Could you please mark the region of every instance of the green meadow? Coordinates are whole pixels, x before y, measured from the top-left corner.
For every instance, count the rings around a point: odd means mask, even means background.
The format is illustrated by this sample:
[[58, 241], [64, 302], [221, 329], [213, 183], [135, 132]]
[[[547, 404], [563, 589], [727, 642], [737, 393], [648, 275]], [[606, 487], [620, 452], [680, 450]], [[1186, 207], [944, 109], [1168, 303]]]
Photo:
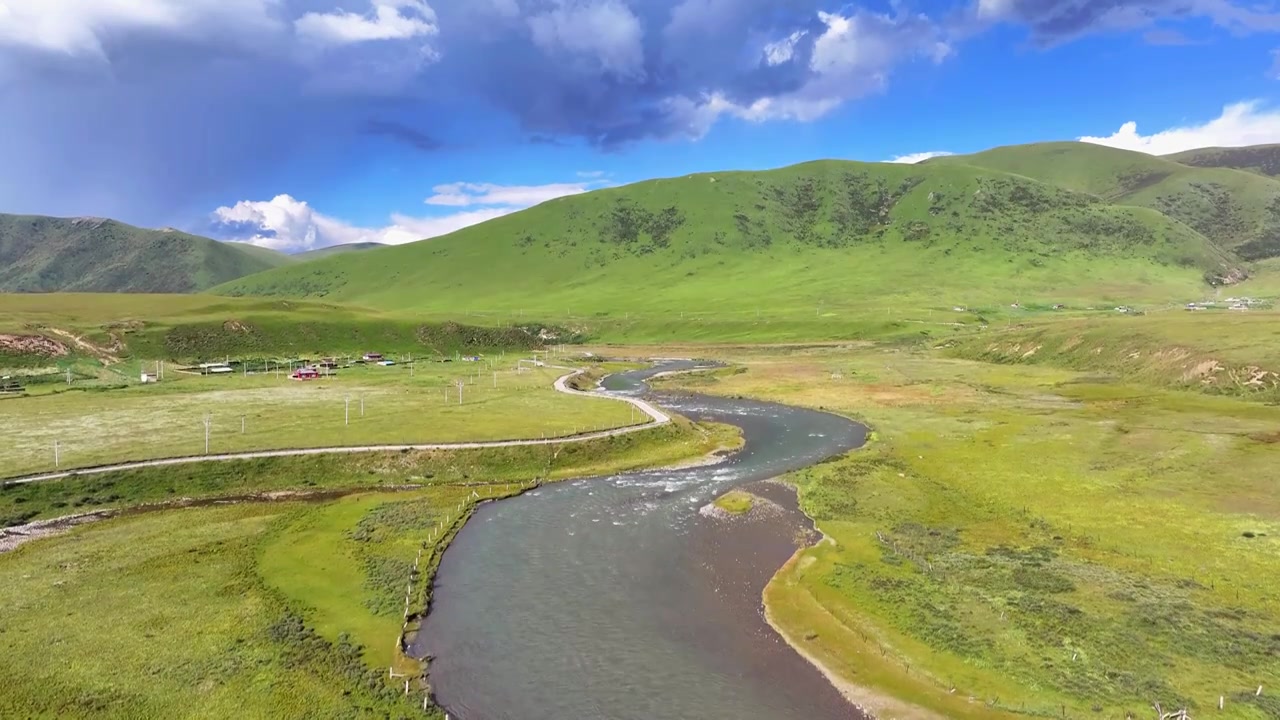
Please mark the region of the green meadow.
[[[421, 667], [394, 651], [403, 626], [405, 588], [414, 577], [413, 612], [424, 608], [434, 567], [452, 533], [437, 532], [438, 522], [456, 530], [479, 501], [514, 493], [525, 483], [688, 461], [733, 443], [734, 433], [718, 426], [697, 427], [683, 421], [628, 436], [591, 441], [552, 452], [540, 447], [239, 461], [173, 469], [146, 469], [0, 489], [4, 512], [30, 507], [39, 518], [62, 515], [73, 509], [135, 507], [132, 511], [0, 554], [0, 603], [5, 608], [0, 669], [7, 681], [0, 699], [0, 716], [143, 718], [206, 717], [443, 717], [433, 706], [424, 714]], [[416, 574], [412, 567], [421, 549], [423, 556]], [[201, 499], [210, 505], [181, 507]]]
[[23, 429], [0, 448], [0, 466], [6, 476], [53, 469], [54, 443], [58, 442], [60, 468], [74, 468], [134, 460], [205, 454], [205, 417], [209, 417], [209, 454], [284, 448], [542, 438], [646, 422], [648, 418], [622, 402], [569, 396], [551, 387], [564, 370], [529, 367], [517, 373], [514, 359], [495, 358], [490, 362], [421, 362], [394, 366], [360, 365], [337, 371], [336, 377], [307, 381], [290, 380], [287, 369], [264, 373], [261, 365], [251, 375], [187, 376], [169, 369], [164, 382], [104, 389], [51, 386], [62, 391], [0, 400], [0, 425]]
[[[1017, 364], [964, 359], [954, 347], [869, 343], [860, 347], [725, 350], [741, 369], [698, 379], [696, 389], [826, 408], [867, 422], [875, 431], [867, 448], [791, 476], [827, 541], [799, 554], [772, 582], [765, 594], [771, 617], [793, 642], [857, 687], [868, 707], [896, 717], [1146, 717], [1154, 702], [1204, 715], [1259, 720], [1278, 716], [1274, 679], [1280, 673], [1280, 513], [1275, 476], [1280, 409], [1258, 396], [1182, 382], [1182, 375], [1166, 365], [1160, 381], [1151, 367], [1104, 364], [1081, 370], [1045, 351]], [[1120, 317], [1091, 328], [1117, 344], [1200, 338], [1236, 332], [1170, 315], [1168, 325], [1147, 317], [1141, 337]], [[1053, 333], [1070, 340], [1074, 330], [1052, 326], [1007, 334]], [[1262, 362], [1276, 345], [1259, 339], [1254, 355]]]

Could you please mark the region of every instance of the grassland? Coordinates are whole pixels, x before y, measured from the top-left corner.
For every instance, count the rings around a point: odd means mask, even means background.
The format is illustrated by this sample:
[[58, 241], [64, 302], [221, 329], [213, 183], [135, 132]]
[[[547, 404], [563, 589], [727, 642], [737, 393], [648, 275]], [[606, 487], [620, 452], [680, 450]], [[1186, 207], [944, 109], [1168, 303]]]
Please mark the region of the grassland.
[[[0, 425], [23, 429], [0, 448], [0, 466], [5, 476], [52, 469], [54, 442], [58, 443], [61, 468], [76, 468], [133, 460], [205, 454], [205, 417], [210, 421], [208, 453], [220, 453], [283, 448], [542, 438], [641, 423], [648, 419], [624, 403], [574, 397], [555, 391], [551, 385], [564, 370], [534, 367], [517, 374], [513, 360], [499, 365], [495, 371], [486, 363], [416, 363], [411, 377], [409, 366], [357, 366], [339, 371], [336, 377], [303, 382], [288, 379], [288, 371], [242, 375], [184, 377], [171, 371], [163, 383], [102, 390], [68, 390], [0, 400]], [[463, 382], [461, 404], [456, 382]]]
[[734, 490], [724, 494], [714, 500], [714, 505], [722, 510], [733, 515], [741, 515], [750, 512], [754, 506], [755, 502], [754, 496], [747, 492]]
[[[319, 494], [309, 502], [293, 499], [129, 513], [0, 555], [0, 602], [5, 608], [0, 672], [6, 677], [0, 716], [142, 718], [206, 717], [440, 717], [439, 712], [422, 710], [423, 687], [414, 680], [412, 696], [403, 695], [403, 679], [388, 679], [388, 665], [409, 669], [392, 651], [403, 624], [403, 595], [419, 550], [437, 556], [448, 536], [432, 531], [438, 521], [465, 517], [479, 498], [505, 495], [532, 478], [552, 479], [674, 463], [704, 455], [728, 439], [724, 428], [699, 428], [680, 422], [630, 436], [593, 441], [551, 452], [544, 448], [510, 448], [442, 453], [373, 453], [349, 457], [283, 458], [171, 469], [149, 469], [0, 490], [0, 504], [35, 509], [41, 518], [67, 512], [69, 500], [90, 494], [105, 507], [129, 507], [179, 497], [209, 500], [247, 493], [341, 491], [354, 493], [334, 500]], [[416, 575], [419, 608], [434, 565], [424, 564]]]
[[142, 229], [111, 220], [92, 218], [71, 219], [0, 214], [0, 292], [50, 292], [63, 291], [96, 292], [172, 293], [195, 292], [223, 282], [291, 262], [287, 255], [245, 245], [225, 243], [176, 231]]
[[1206, 163], [1196, 167], [1142, 153], [1077, 142], [1061, 142], [1003, 147], [971, 155], [940, 158], [929, 163], [943, 165], [968, 165], [1010, 172], [1077, 191], [1089, 193], [1115, 203], [1152, 209], [1183, 223], [1248, 261], [1280, 256], [1280, 205], [1274, 201], [1280, 194], [1280, 181], [1259, 173]]
[[1274, 178], [1280, 175], [1280, 145], [1275, 144], [1240, 147], [1218, 147], [1197, 149], [1171, 155], [1165, 157], [1176, 162], [1197, 167], [1216, 167], [1240, 169]]
[[[1280, 714], [1273, 678], [1280, 676], [1280, 512], [1274, 474], [1280, 409], [1243, 393], [1221, 394], [1154, 381], [1154, 369], [1126, 375], [1125, 365], [1081, 371], [1052, 364], [1052, 353], [1036, 364], [997, 364], [955, 358], [947, 347], [868, 345], [723, 351], [748, 370], [699, 379], [699, 391], [752, 396], [833, 410], [864, 420], [876, 430], [869, 448], [794, 475], [804, 506], [828, 540], [802, 553], [777, 576], [765, 593], [772, 619], [806, 652], [858, 687], [862, 702], [898, 718], [1107, 717], [1146, 717], [1154, 701], [1202, 715], [1258, 720]], [[1253, 337], [1247, 328], [1233, 335], [1201, 316], [1199, 328], [1164, 326], [1163, 331], [1185, 343], [1192, 329], [1230, 345]], [[1119, 319], [1105, 329], [1117, 343], [1127, 339], [1132, 326]], [[1254, 352], [1267, 356], [1276, 344], [1258, 339]], [[1155, 318], [1144, 337], [1156, 338]]]
[[[368, 351], [433, 358], [450, 357], [458, 353], [540, 349], [544, 343], [573, 342], [573, 333], [539, 322], [468, 324], [441, 318], [434, 322], [420, 316], [390, 314], [358, 307], [321, 303], [272, 300], [243, 300], [183, 295], [59, 294], [40, 295], [0, 294], [0, 369], [61, 367], [69, 364], [137, 368], [137, 363], [162, 359], [178, 361], [221, 360], [228, 357], [280, 359], [332, 355], [359, 355]], [[23, 352], [15, 339], [40, 337], [55, 343], [43, 352]]]
[[524, 316], [559, 321], [572, 315], [591, 327], [593, 319], [638, 323], [627, 335], [636, 340], [671, 339], [654, 326], [655, 316], [669, 324], [683, 313], [737, 313], [738, 326], [724, 329], [721, 338], [756, 336], [756, 312], [819, 317], [830, 311], [882, 323], [895, 308], [950, 310], [954, 306], [1007, 306], [1011, 303], [1165, 302], [1202, 294], [1207, 276], [1231, 271], [1235, 259], [1199, 233], [1150, 209], [1112, 205], [1098, 198], [1003, 172], [960, 164], [911, 166], [822, 161], [765, 172], [729, 172], [656, 180], [557, 200], [441, 238], [276, 269], [215, 288], [214, 293], [238, 296], [283, 296], [423, 313], [483, 313], [506, 321]]

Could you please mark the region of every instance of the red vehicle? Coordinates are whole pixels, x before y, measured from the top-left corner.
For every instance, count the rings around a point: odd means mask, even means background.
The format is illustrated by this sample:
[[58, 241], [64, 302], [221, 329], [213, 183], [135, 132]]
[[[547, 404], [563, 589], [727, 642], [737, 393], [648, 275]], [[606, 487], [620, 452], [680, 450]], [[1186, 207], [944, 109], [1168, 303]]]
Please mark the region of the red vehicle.
[[292, 379], [303, 380], [308, 380], [317, 379], [321, 377], [319, 372], [316, 368], [308, 367], [297, 369], [291, 376]]

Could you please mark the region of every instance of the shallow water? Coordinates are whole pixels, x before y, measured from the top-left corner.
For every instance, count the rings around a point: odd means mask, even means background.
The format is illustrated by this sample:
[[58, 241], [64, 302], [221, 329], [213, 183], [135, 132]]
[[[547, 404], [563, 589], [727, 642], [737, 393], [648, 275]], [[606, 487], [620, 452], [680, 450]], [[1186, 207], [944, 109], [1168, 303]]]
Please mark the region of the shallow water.
[[[445, 552], [436, 580], [432, 611], [412, 650], [432, 657], [429, 676], [438, 702], [460, 720], [649, 720], [656, 718], [820, 720], [858, 716], [819, 673], [782, 642], [760, 617], [760, 587], [792, 552], [796, 517], [739, 526], [700, 515], [698, 509], [727, 489], [770, 478], [862, 445], [866, 428], [834, 415], [769, 403], [691, 395], [655, 395], [652, 399], [686, 416], [739, 425], [747, 441], [744, 450], [717, 464], [682, 470], [641, 472], [549, 485], [522, 496], [482, 507]], [[643, 379], [661, 371], [688, 368], [692, 363], [678, 362], [606, 379], [606, 388], [617, 393], [644, 393]]]

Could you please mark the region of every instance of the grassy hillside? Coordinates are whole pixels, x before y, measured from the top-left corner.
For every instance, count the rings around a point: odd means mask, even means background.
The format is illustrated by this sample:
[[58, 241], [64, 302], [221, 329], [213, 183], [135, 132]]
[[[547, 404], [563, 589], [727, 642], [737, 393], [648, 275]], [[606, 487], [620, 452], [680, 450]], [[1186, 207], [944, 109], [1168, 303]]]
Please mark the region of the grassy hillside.
[[1220, 147], [1198, 149], [1170, 155], [1163, 157], [1186, 165], [1200, 167], [1230, 168], [1248, 171], [1274, 178], [1280, 176], [1280, 145], [1258, 145], [1252, 146], [1224, 148]]
[[325, 303], [278, 300], [216, 298], [202, 295], [62, 294], [0, 294], [0, 370], [26, 368], [30, 371], [73, 368], [89, 372], [104, 366], [136, 380], [139, 361], [165, 358], [182, 361], [221, 359], [225, 356], [262, 359], [335, 354], [357, 355], [370, 350], [423, 357], [451, 356], [457, 352], [540, 348], [548, 342], [571, 342], [577, 338], [559, 327], [532, 322], [498, 327], [449, 322], [429, 322], [424, 319]]
[[37, 216], [0, 215], [0, 292], [192, 292], [289, 262], [285, 255], [246, 246], [229, 244], [172, 230], [148, 230], [101, 218], [57, 218]]
[[303, 255], [290, 255], [280, 251], [254, 245], [247, 242], [225, 242], [225, 243], [247, 255], [269, 262], [273, 267], [300, 261]]
[[218, 294], [320, 298], [397, 311], [438, 312], [497, 312], [509, 317], [676, 315], [706, 312], [743, 314], [794, 311], [812, 317], [849, 309], [882, 319], [903, 307], [945, 309], [961, 305], [1149, 299], [1160, 302], [1202, 294], [1205, 277], [1228, 274], [1233, 260], [1200, 234], [1149, 209], [1111, 206], [1095, 197], [1000, 172], [961, 165], [908, 166], [821, 161], [771, 171], [704, 174], [653, 181], [561, 199], [429, 241], [280, 268], [214, 288]]
[[1063, 142], [1002, 147], [971, 155], [929, 160], [928, 165], [968, 165], [1013, 173], [1096, 196], [1113, 203], [1151, 208], [1186, 224], [1248, 261], [1280, 256], [1280, 181], [1245, 171], [1222, 167], [1192, 167], [1169, 159], [1087, 143]]
[[308, 251], [291, 256], [287, 256], [296, 260], [307, 261], [319, 259], [328, 256], [381, 248], [386, 247], [383, 243], [371, 242], [358, 242], [331, 246]]
[[[1253, 720], [1280, 717], [1280, 697], [1271, 687], [1280, 675], [1280, 572], [1280, 494], [1276, 494], [1278, 408], [1258, 397], [1215, 396], [1154, 386], [1125, 371], [1125, 383], [1092, 369], [1083, 374], [1053, 366], [1063, 347], [1045, 341], [1037, 364], [993, 364], [953, 359], [947, 352], [894, 347], [752, 348], [718, 355], [745, 366], [745, 371], [701, 379], [696, 390], [820, 407], [859, 418], [876, 429], [868, 448], [794, 474], [804, 508], [830, 540], [802, 552], [775, 577], [763, 596], [770, 615], [797, 644], [853, 684], [876, 717], [1005, 720], [1016, 718], [1152, 718], [1154, 701], [1169, 709], [1187, 707], [1190, 717]], [[1212, 315], [1172, 314], [1110, 320], [1080, 331], [1120, 370], [1120, 348], [1147, 351], [1219, 336]], [[1225, 363], [1265, 365], [1276, 347], [1270, 332], [1250, 352], [1243, 347], [1217, 356]], [[1234, 346], [1267, 326], [1262, 319], [1255, 328], [1229, 326], [1220, 337]], [[1130, 340], [1131, 319], [1140, 320], [1144, 339]]]

